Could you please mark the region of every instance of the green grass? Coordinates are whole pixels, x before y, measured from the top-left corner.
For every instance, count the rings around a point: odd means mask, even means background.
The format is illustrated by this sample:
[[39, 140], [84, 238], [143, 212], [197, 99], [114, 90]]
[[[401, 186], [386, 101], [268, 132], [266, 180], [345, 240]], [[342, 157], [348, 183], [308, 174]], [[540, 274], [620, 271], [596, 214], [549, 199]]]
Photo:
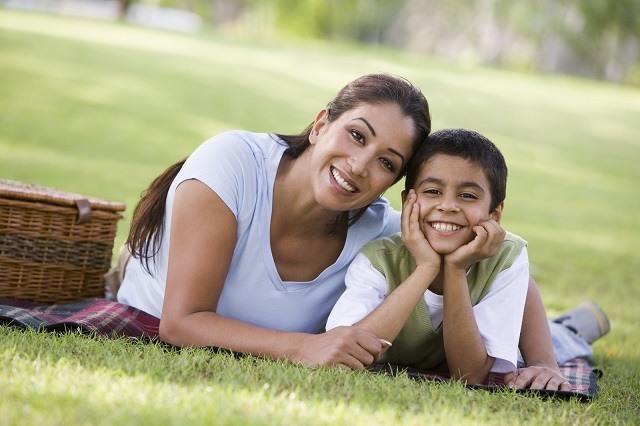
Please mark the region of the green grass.
[[[640, 90], [566, 77], [516, 73], [449, 63], [381, 49], [310, 42], [235, 41], [211, 35], [185, 36], [122, 25], [12, 12], [0, 9], [0, 176], [124, 202], [128, 207], [116, 238], [116, 247], [124, 241], [135, 202], [154, 176], [213, 134], [231, 128], [287, 133], [300, 131], [342, 85], [364, 73], [384, 71], [402, 75], [420, 85], [430, 101], [435, 128], [467, 127], [484, 133], [501, 147], [511, 168], [504, 226], [528, 240], [532, 271], [551, 315], [587, 299], [596, 299], [611, 317], [612, 332], [595, 344], [595, 362], [604, 370], [599, 397], [591, 403], [551, 401], [509, 393], [495, 394], [466, 390], [456, 383], [437, 385], [328, 369], [309, 369], [284, 363], [248, 358], [239, 360], [204, 350], [167, 351], [158, 345], [33, 333], [0, 328], [0, 424], [147, 424], [218, 423], [263, 424], [482, 423], [580, 424], [637, 423], [640, 417], [639, 312], [635, 302], [640, 299], [639, 196], [640, 166]], [[399, 187], [386, 194], [399, 207]]]
[[456, 382], [437, 384], [415, 381], [405, 376], [391, 378], [366, 372], [351, 372], [330, 368], [311, 369], [285, 363], [252, 358], [236, 359], [225, 353], [213, 354], [205, 349], [168, 350], [159, 345], [142, 344], [119, 340], [102, 341], [74, 334], [59, 336], [53, 339], [49, 335], [0, 329], [3, 346], [0, 356], [0, 385], [3, 390], [0, 411], [8, 424], [24, 424], [25, 419], [34, 424], [282, 424], [457, 424], [471, 420], [477, 423], [505, 424], [513, 422], [515, 414], [524, 420], [529, 416], [546, 423], [588, 422], [594, 419], [594, 407], [575, 401], [565, 402], [541, 399], [508, 392], [493, 394], [468, 390]]

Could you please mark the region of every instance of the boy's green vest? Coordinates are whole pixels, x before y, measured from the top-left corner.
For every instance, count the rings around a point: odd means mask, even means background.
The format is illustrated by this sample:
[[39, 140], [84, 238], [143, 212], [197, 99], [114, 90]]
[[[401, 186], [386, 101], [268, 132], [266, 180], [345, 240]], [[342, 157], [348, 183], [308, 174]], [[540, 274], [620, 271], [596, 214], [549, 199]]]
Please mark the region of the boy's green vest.
[[[442, 331], [442, 325], [433, 330], [425, 301], [421, 298], [391, 347], [387, 351], [383, 361], [388, 363], [430, 370], [447, 370]], [[399, 233], [389, 237], [376, 240], [363, 247], [362, 252], [371, 262], [372, 266], [386, 278], [388, 286], [388, 295], [406, 280], [416, 267], [414, 258], [403, 244]], [[467, 278], [472, 306], [476, 305], [489, 291], [492, 283], [500, 272], [510, 267], [526, 245], [526, 241], [508, 231], [497, 255], [474, 264], [467, 273]]]

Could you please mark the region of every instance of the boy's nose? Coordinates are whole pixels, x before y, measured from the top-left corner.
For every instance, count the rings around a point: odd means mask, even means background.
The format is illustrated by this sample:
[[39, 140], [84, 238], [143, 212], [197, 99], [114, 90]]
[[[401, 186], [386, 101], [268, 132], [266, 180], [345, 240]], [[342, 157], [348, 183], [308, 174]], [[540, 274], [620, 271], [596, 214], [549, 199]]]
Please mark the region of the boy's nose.
[[457, 199], [454, 197], [450, 197], [444, 196], [446, 197], [442, 197], [440, 202], [438, 206], [438, 210], [442, 212], [459, 212], [460, 208]]

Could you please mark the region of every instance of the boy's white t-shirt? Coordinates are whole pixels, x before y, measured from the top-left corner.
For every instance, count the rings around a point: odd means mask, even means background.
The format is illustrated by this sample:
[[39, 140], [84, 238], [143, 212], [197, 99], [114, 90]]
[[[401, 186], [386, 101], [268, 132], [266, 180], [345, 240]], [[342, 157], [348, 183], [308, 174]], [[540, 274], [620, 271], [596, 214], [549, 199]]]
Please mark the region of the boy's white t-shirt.
[[[472, 308], [480, 334], [487, 350], [488, 355], [496, 359], [491, 371], [502, 373], [516, 370], [518, 347], [529, 276], [529, 267], [527, 251], [525, 246], [511, 267], [499, 273], [492, 284], [489, 292]], [[355, 324], [369, 314], [386, 298], [388, 287], [385, 277], [374, 267], [365, 255], [358, 254], [349, 269], [345, 279], [347, 288], [334, 307], [327, 322], [326, 330], [341, 326], [349, 326]], [[433, 329], [440, 327], [443, 319], [443, 297], [428, 290], [423, 294]]]
[[[146, 273], [139, 259], [132, 258], [127, 265], [125, 277], [117, 295], [118, 301], [135, 307], [157, 317], [161, 317], [166, 281], [173, 203], [176, 187], [185, 180], [197, 179], [217, 193], [237, 218], [237, 240], [232, 260], [216, 310], [218, 314], [259, 326], [278, 330], [317, 333], [324, 331], [326, 320], [333, 306], [344, 290], [344, 278], [348, 267], [363, 245], [379, 237], [393, 234], [399, 230], [400, 214], [392, 209], [387, 200], [382, 198], [374, 202], [357, 222], [349, 228], [344, 248], [337, 260], [312, 281], [306, 282], [281, 281], [277, 271], [270, 246], [270, 230], [274, 182], [279, 163], [288, 145], [273, 134], [259, 134], [241, 131], [229, 131], [220, 134], [203, 143], [188, 159], [170, 187], [167, 197], [163, 237], [159, 252], [150, 264], [153, 274]], [[312, 243], [308, 249], [314, 250]]]

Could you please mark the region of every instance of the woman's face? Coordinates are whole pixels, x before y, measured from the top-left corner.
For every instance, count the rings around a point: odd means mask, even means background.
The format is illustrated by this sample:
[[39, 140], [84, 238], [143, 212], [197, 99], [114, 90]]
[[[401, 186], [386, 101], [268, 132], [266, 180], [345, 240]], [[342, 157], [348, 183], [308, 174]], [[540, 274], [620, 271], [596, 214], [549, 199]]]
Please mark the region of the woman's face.
[[311, 184], [317, 202], [325, 208], [334, 211], [354, 210], [366, 206], [377, 198], [392, 185], [399, 173], [411, 156], [415, 131], [412, 119], [402, 114], [401, 109], [394, 103], [383, 104], [363, 104], [342, 114], [339, 118], [331, 122], [326, 121], [326, 109], [319, 113], [314, 124], [310, 138], [311, 146], [311, 157], [309, 165], [311, 174]]

